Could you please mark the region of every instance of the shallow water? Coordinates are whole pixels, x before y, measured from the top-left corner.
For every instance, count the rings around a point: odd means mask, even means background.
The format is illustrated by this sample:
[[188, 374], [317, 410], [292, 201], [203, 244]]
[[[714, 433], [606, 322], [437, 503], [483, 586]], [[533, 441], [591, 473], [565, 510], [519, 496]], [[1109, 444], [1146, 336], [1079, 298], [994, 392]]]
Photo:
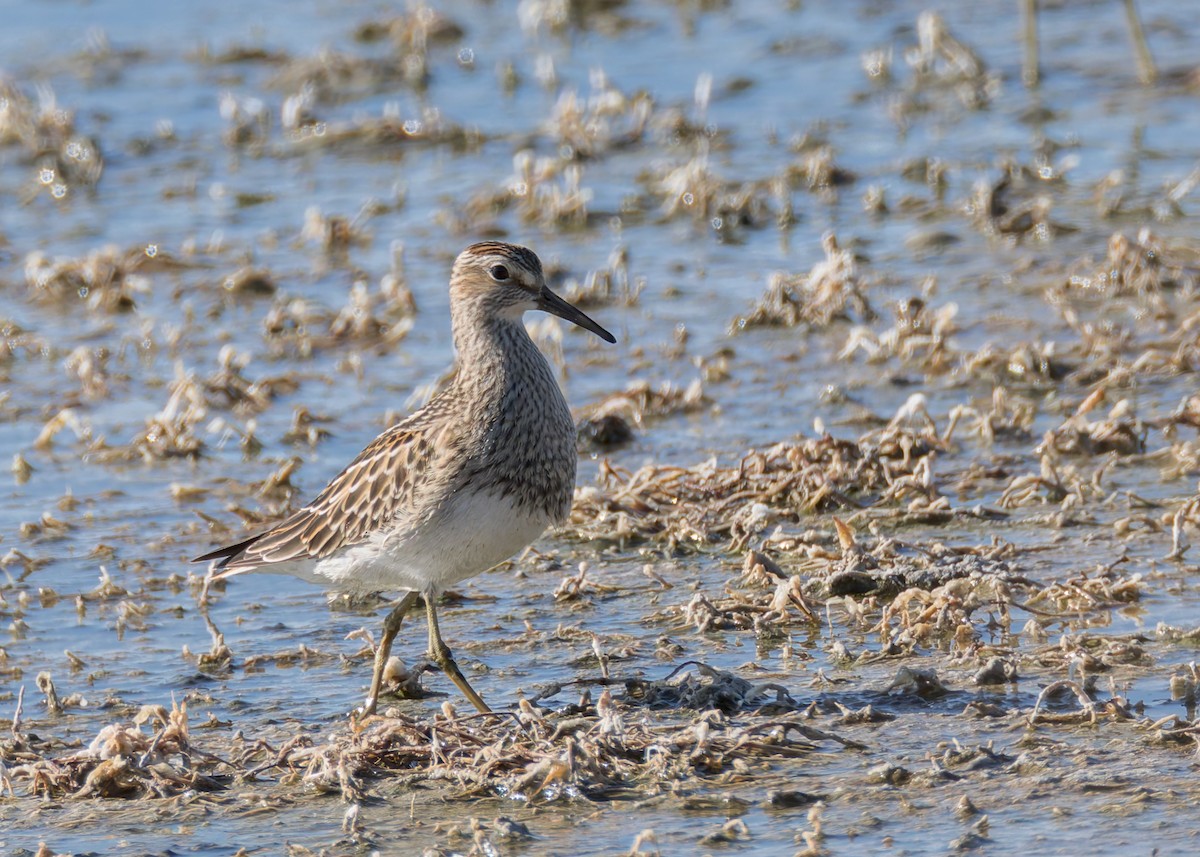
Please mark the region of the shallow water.
[[[578, 331], [561, 330], [565, 391], [579, 409], [636, 380], [687, 386], [726, 348], [729, 376], [705, 381], [710, 408], [649, 422], [626, 447], [581, 458], [580, 484], [593, 483], [601, 464], [736, 462], [747, 450], [819, 431], [857, 438], [869, 413], [887, 421], [918, 391], [940, 428], [956, 404], [990, 402], [993, 376], [928, 372], [915, 360], [838, 357], [856, 325], [884, 332], [899, 303], [920, 295], [932, 309], [956, 304], [954, 349], [1054, 341], [1063, 354], [1079, 344], [1078, 326], [1042, 295], [1087, 259], [1102, 260], [1111, 234], [1149, 228], [1167, 244], [1194, 239], [1193, 198], [1182, 192], [1173, 217], [1159, 217], [1166, 194], [1194, 169], [1200, 124], [1193, 59], [1200, 23], [1166, 0], [1139, 5], [1163, 80], [1139, 86], [1119, 3], [1059, 4], [1041, 14], [1042, 87], [1022, 87], [1014, 3], [988, 2], [941, 9], [952, 34], [971, 46], [994, 76], [986, 107], [968, 109], [951, 83], [919, 84], [905, 62], [923, 5], [911, 2], [578, 4], [562, 28], [536, 19], [560, 3], [455, 2], [436, 5], [465, 35], [430, 47], [424, 86], [390, 75], [335, 80], [311, 108], [326, 133], [385, 113], [465, 128], [462, 139], [325, 142], [280, 128], [281, 104], [298, 90], [286, 63], [327, 49], [378, 61], [390, 56], [388, 43], [355, 40], [358, 25], [397, 13], [377, 3], [263, 3], [251, 10], [129, 3], [31, 3], [6, 11], [0, 39], [3, 78], [32, 101], [53, 99], [104, 155], [99, 182], [39, 182], [42, 155], [0, 135], [0, 320], [14, 354], [0, 353], [0, 451], [34, 468], [0, 494], [0, 554], [15, 550], [46, 564], [26, 574], [11, 553], [1, 583], [0, 711], [25, 687], [25, 729], [86, 746], [100, 727], [146, 705], [188, 699], [194, 724], [209, 718], [268, 741], [338, 728], [370, 678], [356, 628], [378, 634], [380, 610], [332, 610], [318, 589], [275, 575], [241, 576], [215, 595], [207, 614], [235, 656], [233, 669], [204, 672], [193, 657], [211, 645], [191, 557], [242, 531], [231, 504], [269, 517], [281, 510], [252, 487], [297, 455], [294, 504], [312, 495], [397, 413], [411, 407], [451, 361], [445, 280], [451, 259], [468, 242], [497, 233], [529, 244], [565, 278], [582, 281], [624, 247], [640, 297], [588, 309], [620, 339], [612, 349]], [[527, 823], [536, 840], [495, 845], [504, 854], [622, 854], [648, 828], [663, 854], [706, 848], [786, 855], [803, 849], [808, 809], [768, 809], [764, 795], [780, 785], [824, 795], [823, 845], [831, 853], [1074, 852], [1085, 834], [1094, 853], [1192, 853], [1196, 834], [1193, 754], [1130, 727], [1047, 725], [1025, 735], [1007, 720], [961, 716], [972, 698], [1027, 712], [1060, 670], [1024, 663], [1020, 682], [992, 692], [968, 684], [975, 667], [938, 644], [912, 655], [848, 668], [830, 655], [835, 640], [857, 653], [881, 648], [880, 637], [839, 617], [760, 642], [752, 630], [707, 632], [653, 616], [702, 592], [716, 598], [741, 573], [741, 552], [672, 553], [655, 544], [603, 549], [550, 534], [517, 563], [466, 583], [442, 626], [479, 692], [500, 706], [541, 684], [596, 675], [591, 643], [554, 630], [579, 626], [629, 655], [613, 671], [662, 678], [674, 665], [654, 658], [655, 639], [668, 634], [687, 659], [786, 685], [798, 699], [892, 712], [897, 719], [843, 730], [869, 750], [825, 754], [732, 784], [702, 777], [678, 789], [712, 801], [703, 812], [666, 797], [615, 805], [453, 799], [371, 783], [385, 801], [363, 805], [359, 821], [371, 835], [352, 841], [341, 831], [345, 803], [269, 782], [239, 787], [273, 812], [202, 798], [172, 818], [138, 802], [0, 796], [0, 850], [210, 854], [279, 849], [281, 841], [329, 853], [471, 851], [446, 825], [505, 815]], [[1196, 472], [1167, 481], [1155, 453], [1194, 434], [1166, 435], [1162, 423], [1196, 387], [1193, 370], [1142, 374], [1134, 367], [1101, 408], [1125, 399], [1145, 423], [1147, 456], [1115, 456], [1083, 524], [1055, 527], [1035, 518], [1057, 506], [1014, 509], [1005, 521], [877, 530], [912, 544], [983, 545], [995, 537], [1021, 547], [1020, 574], [1048, 584], [1130, 557], [1124, 572], [1144, 575], [1138, 603], [1048, 625], [1048, 636], [1141, 634], [1149, 662], [1114, 669], [1113, 686], [1148, 718], [1196, 718], [1167, 682], [1196, 652], [1155, 635], [1158, 623], [1194, 628], [1200, 597], [1190, 557], [1170, 563], [1171, 531], [1124, 535], [1113, 525], [1145, 499], [1170, 512], [1194, 493]], [[600, 71], [628, 98], [643, 90], [684, 119], [578, 161], [589, 217], [578, 226], [478, 204], [516, 181], [515, 153], [562, 154], [551, 116], [563, 91], [588, 99]], [[247, 379], [295, 377], [261, 412], [222, 406], [216, 392], [198, 429], [203, 456], [104, 463], [88, 441], [128, 444], [166, 403], [177, 376], [212, 377], [223, 345], [249, 356]], [[764, 327], [731, 334], [777, 271], [805, 273], [824, 257], [819, 236], [830, 229], [857, 254], [878, 319], [856, 317], [818, 329]], [[285, 298], [302, 298], [336, 315], [359, 279], [375, 294], [393, 259], [398, 241], [417, 310], [411, 331], [394, 345], [373, 336], [318, 342], [307, 357], [293, 339], [265, 340], [264, 320]], [[776, 213], [671, 214], [651, 178], [700, 158], [714, 176], [749, 185], [803, 172], [807, 136], [825, 140], [853, 183], [807, 190], [801, 177], [785, 190], [796, 223], [777, 227]], [[75, 260], [111, 244], [123, 251], [151, 247], [181, 264], [150, 270], [130, 312], [103, 312], [82, 299], [38, 300], [24, 273], [31, 252]], [[946, 485], [977, 464], [1037, 473], [1037, 442], [1071, 415], [1093, 386], [1006, 380], [1040, 405], [1028, 434], [986, 444], [964, 435], [934, 465]], [[964, 214], [979, 181], [996, 184], [1008, 162], [1067, 176], [1016, 194], [1048, 196], [1057, 235], [999, 234]], [[923, 771], [951, 743], [991, 743], [1009, 762], [908, 788], [872, 783], [867, 771], [884, 761]], [[1083, 296], [1072, 311], [1110, 333], [1129, 332], [1126, 364], [1178, 325], [1140, 304]], [[230, 145], [223, 94], [261, 101], [269, 118], [260, 139]], [[953, 692], [930, 702], [884, 692], [901, 664], [935, 669]], [[616, 592], [578, 602], [557, 602], [550, 593], [580, 560]], [[333, 250], [304, 232], [307, 208], [353, 221], [361, 237]], [[275, 296], [231, 296], [221, 283], [247, 263], [271, 272]], [[107, 354], [104, 390], [91, 392], [65, 364], [78, 346]], [[41, 670], [87, 701], [51, 717], [32, 683]], [[951, 495], [954, 506], [996, 505], [1008, 481], [998, 476]], [[301, 405], [331, 434], [316, 445], [284, 439]], [[440, 675], [427, 676], [431, 699], [398, 703], [409, 714], [428, 714], [456, 694]], [[860, 57], [875, 48], [890, 52], [892, 83], [871, 82]], [[1123, 210], [1103, 216], [1098, 185], [1119, 169]], [[423, 649], [424, 627], [418, 621], [403, 629], [395, 651], [411, 663]], [[34, 445], [47, 420], [67, 407], [77, 420], [45, 448]], [[943, 195], [905, 168], [927, 158], [945, 167]], [[727, 846], [699, 841], [737, 816], [749, 835]], [[242, 665], [304, 645], [311, 652], [297, 663]], [[863, 194], [881, 186], [889, 213], [865, 213]], [[676, 588], [659, 592], [641, 572], [647, 562]], [[21, 532], [47, 512], [67, 528]], [[965, 793], [989, 819], [955, 813]], [[172, 484], [205, 489], [196, 499], [173, 499]], [[251, 427], [262, 451], [244, 451], [237, 434]], [[794, 529], [833, 530], [825, 513]], [[510, 63], [518, 82], [506, 93], [499, 65]]]

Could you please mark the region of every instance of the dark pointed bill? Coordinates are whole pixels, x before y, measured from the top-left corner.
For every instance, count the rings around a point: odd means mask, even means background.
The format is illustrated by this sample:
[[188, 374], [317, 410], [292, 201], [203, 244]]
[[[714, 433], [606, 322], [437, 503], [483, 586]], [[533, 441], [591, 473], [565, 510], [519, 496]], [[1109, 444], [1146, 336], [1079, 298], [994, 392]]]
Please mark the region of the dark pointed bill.
[[571, 322], [595, 334], [609, 343], [616, 343], [615, 337], [583, 312], [548, 289], [542, 288], [537, 301], [538, 308]]

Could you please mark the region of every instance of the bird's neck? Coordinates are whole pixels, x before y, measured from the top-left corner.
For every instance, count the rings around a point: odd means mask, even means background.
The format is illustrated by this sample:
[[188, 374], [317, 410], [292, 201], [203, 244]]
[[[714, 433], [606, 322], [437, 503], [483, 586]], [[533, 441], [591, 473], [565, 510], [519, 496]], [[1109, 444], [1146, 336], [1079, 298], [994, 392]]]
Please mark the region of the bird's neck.
[[496, 365], [511, 362], [515, 356], [528, 359], [530, 352], [541, 355], [525, 328], [520, 313], [499, 314], [469, 305], [455, 307], [452, 317], [453, 338], [461, 371], [472, 373], [494, 373]]

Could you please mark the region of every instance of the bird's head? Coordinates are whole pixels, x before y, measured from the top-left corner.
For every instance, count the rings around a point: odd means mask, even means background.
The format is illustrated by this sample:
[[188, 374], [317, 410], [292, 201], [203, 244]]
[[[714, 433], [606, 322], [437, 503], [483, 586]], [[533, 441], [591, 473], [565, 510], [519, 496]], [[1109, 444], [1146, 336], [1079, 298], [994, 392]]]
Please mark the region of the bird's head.
[[535, 253], [522, 246], [499, 242], [480, 242], [467, 247], [456, 259], [452, 272], [450, 284], [452, 304], [472, 304], [492, 315], [517, 319], [527, 310], [543, 310], [571, 322], [595, 334], [609, 343], [615, 343], [615, 337], [583, 312], [550, 290], [546, 284], [541, 263]]

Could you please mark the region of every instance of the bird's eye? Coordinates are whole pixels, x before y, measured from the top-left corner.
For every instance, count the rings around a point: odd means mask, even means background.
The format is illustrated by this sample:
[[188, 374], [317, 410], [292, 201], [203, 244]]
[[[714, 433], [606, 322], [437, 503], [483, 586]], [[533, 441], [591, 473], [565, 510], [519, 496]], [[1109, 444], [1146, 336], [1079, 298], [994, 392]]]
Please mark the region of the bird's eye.
[[508, 280], [510, 276], [510, 273], [507, 267], [503, 265], [494, 265], [489, 270], [490, 276], [496, 281], [500, 282]]

